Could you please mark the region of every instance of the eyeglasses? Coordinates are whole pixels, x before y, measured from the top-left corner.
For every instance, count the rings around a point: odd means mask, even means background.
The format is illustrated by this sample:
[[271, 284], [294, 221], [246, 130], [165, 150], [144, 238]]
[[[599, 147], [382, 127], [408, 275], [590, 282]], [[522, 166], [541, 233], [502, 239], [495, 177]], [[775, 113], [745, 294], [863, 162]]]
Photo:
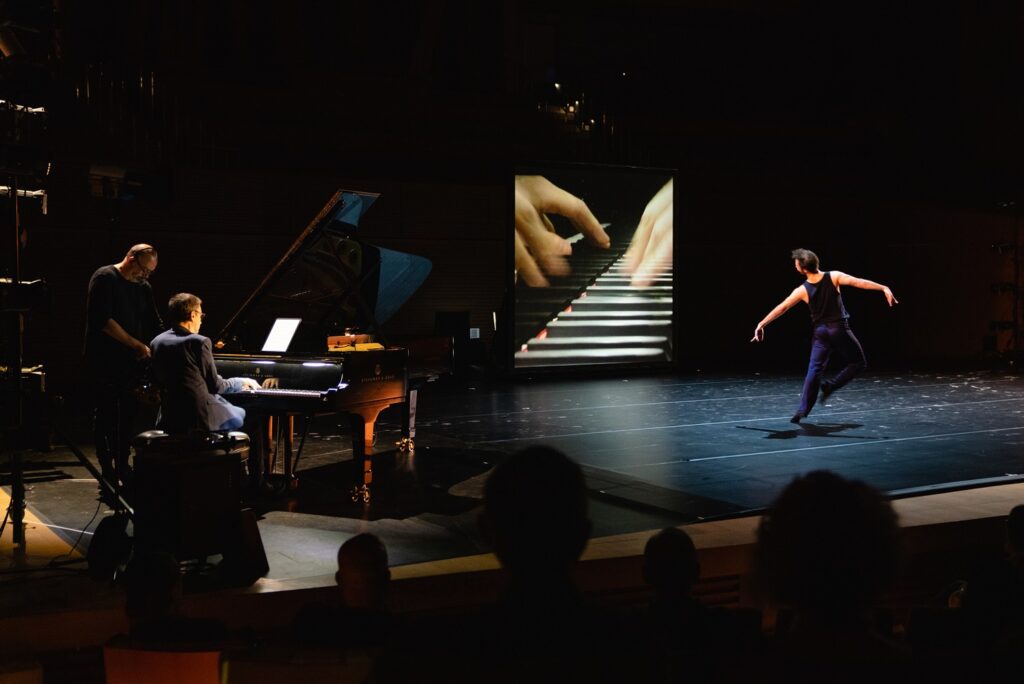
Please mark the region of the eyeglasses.
[[193, 314], [197, 314], [199, 315], [201, 320], [204, 320], [206, 317], [206, 313], [201, 311], [196, 310], [192, 310], [191, 313]]
[[139, 250], [135, 252], [131, 252], [129, 256], [133, 259], [140, 272], [139, 274], [142, 279], [147, 279], [152, 275], [155, 270], [147, 267], [142, 263], [141, 256], [147, 254], [153, 254], [152, 248], [146, 248], [148, 249]]

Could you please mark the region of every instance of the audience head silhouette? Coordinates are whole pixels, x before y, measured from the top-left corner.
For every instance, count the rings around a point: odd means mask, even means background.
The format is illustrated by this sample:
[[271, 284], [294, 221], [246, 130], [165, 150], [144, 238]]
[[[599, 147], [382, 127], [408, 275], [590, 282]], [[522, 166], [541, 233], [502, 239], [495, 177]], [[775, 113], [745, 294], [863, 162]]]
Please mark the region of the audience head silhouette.
[[658, 598], [680, 598], [688, 596], [692, 586], [700, 576], [700, 567], [695, 547], [689, 535], [682, 529], [671, 527], [662, 530], [650, 538], [645, 545], [643, 565], [643, 576], [646, 583], [654, 590]]
[[336, 581], [341, 591], [342, 603], [349, 608], [373, 610], [382, 610], [391, 578], [386, 548], [377, 536], [368, 533], [364, 533], [352, 537], [341, 545], [337, 554], [338, 570], [336, 574]]
[[591, 526], [587, 513], [587, 496], [583, 474], [578, 465], [557, 450], [542, 446], [534, 446], [518, 452], [496, 467], [486, 483], [483, 512], [480, 521], [484, 536], [489, 539], [501, 563], [513, 576], [538, 578], [544, 576], [568, 576], [582, 552], [589, 537]]
[[762, 519], [758, 534], [757, 567], [764, 589], [775, 598], [793, 607], [799, 614], [822, 621], [842, 621], [856, 616], [884, 589], [894, 576], [897, 559], [897, 517], [890, 504], [879, 492], [860, 481], [848, 480], [828, 471], [815, 471], [793, 480], [779, 496]]
[[1016, 505], [1010, 512], [1007, 519], [1006, 528], [1006, 539], [1005, 544], [1007, 553], [1012, 557], [1016, 558], [1024, 556], [1024, 505]]

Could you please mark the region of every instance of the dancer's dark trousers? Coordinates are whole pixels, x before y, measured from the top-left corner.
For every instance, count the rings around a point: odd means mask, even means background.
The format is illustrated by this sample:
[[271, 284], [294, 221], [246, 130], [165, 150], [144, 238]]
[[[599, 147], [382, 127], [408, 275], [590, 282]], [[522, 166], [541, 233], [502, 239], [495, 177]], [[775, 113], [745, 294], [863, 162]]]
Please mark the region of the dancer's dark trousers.
[[[821, 382], [826, 382], [835, 390], [841, 388], [866, 368], [866, 359], [861, 345], [846, 321], [829, 323], [821, 323], [814, 328], [809, 365], [803, 388], [798, 415], [807, 416], [817, 400]], [[833, 378], [824, 378], [823, 374], [834, 352], [846, 364]]]

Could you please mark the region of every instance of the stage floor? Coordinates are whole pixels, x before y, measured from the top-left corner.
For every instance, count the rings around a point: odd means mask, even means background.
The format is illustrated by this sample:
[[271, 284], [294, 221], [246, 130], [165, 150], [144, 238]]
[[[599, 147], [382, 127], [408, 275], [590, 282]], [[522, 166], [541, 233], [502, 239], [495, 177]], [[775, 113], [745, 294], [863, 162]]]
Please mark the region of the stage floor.
[[[745, 515], [762, 510], [795, 475], [822, 468], [863, 480], [897, 498], [1024, 480], [1024, 381], [1017, 375], [966, 372], [945, 374], [866, 375], [836, 393], [798, 426], [788, 422], [799, 400], [800, 377], [644, 377], [518, 382], [492, 387], [430, 385], [420, 392], [415, 453], [401, 454], [392, 447], [399, 435], [397, 410], [386, 411], [379, 422], [374, 499], [368, 507], [351, 503], [347, 493], [357, 475], [348, 438], [333, 417], [315, 420], [300, 467], [300, 486], [295, 496], [262, 509], [260, 528], [271, 566], [270, 578], [283, 580], [332, 575], [336, 548], [352, 534], [369, 530], [383, 538], [395, 566], [485, 553], [475, 522], [487, 472], [510, 453], [530, 444], [546, 444], [562, 450], [585, 467], [596, 538], [656, 529], [666, 526]], [[96, 486], [67, 449], [57, 446], [52, 452], [28, 454], [28, 504], [40, 523], [83, 550], [105, 509], [96, 502]], [[91, 456], [91, 444], [79, 445]]]

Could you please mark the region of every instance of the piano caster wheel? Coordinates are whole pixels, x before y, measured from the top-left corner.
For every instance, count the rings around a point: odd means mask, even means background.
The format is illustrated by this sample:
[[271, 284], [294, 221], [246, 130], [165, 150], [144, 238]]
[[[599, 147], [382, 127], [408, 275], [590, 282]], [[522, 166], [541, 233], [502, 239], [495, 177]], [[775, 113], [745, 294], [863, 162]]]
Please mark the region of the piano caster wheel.
[[365, 504], [369, 504], [371, 499], [371, 492], [369, 486], [364, 484], [353, 488], [350, 493], [351, 499], [353, 503], [359, 503], [360, 501]]
[[415, 447], [413, 439], [408, 437], [404, 437], [395, 443], [395, 445], [399, 451], [404, 453], [407, 452], [411, 452], [415, 450]]

